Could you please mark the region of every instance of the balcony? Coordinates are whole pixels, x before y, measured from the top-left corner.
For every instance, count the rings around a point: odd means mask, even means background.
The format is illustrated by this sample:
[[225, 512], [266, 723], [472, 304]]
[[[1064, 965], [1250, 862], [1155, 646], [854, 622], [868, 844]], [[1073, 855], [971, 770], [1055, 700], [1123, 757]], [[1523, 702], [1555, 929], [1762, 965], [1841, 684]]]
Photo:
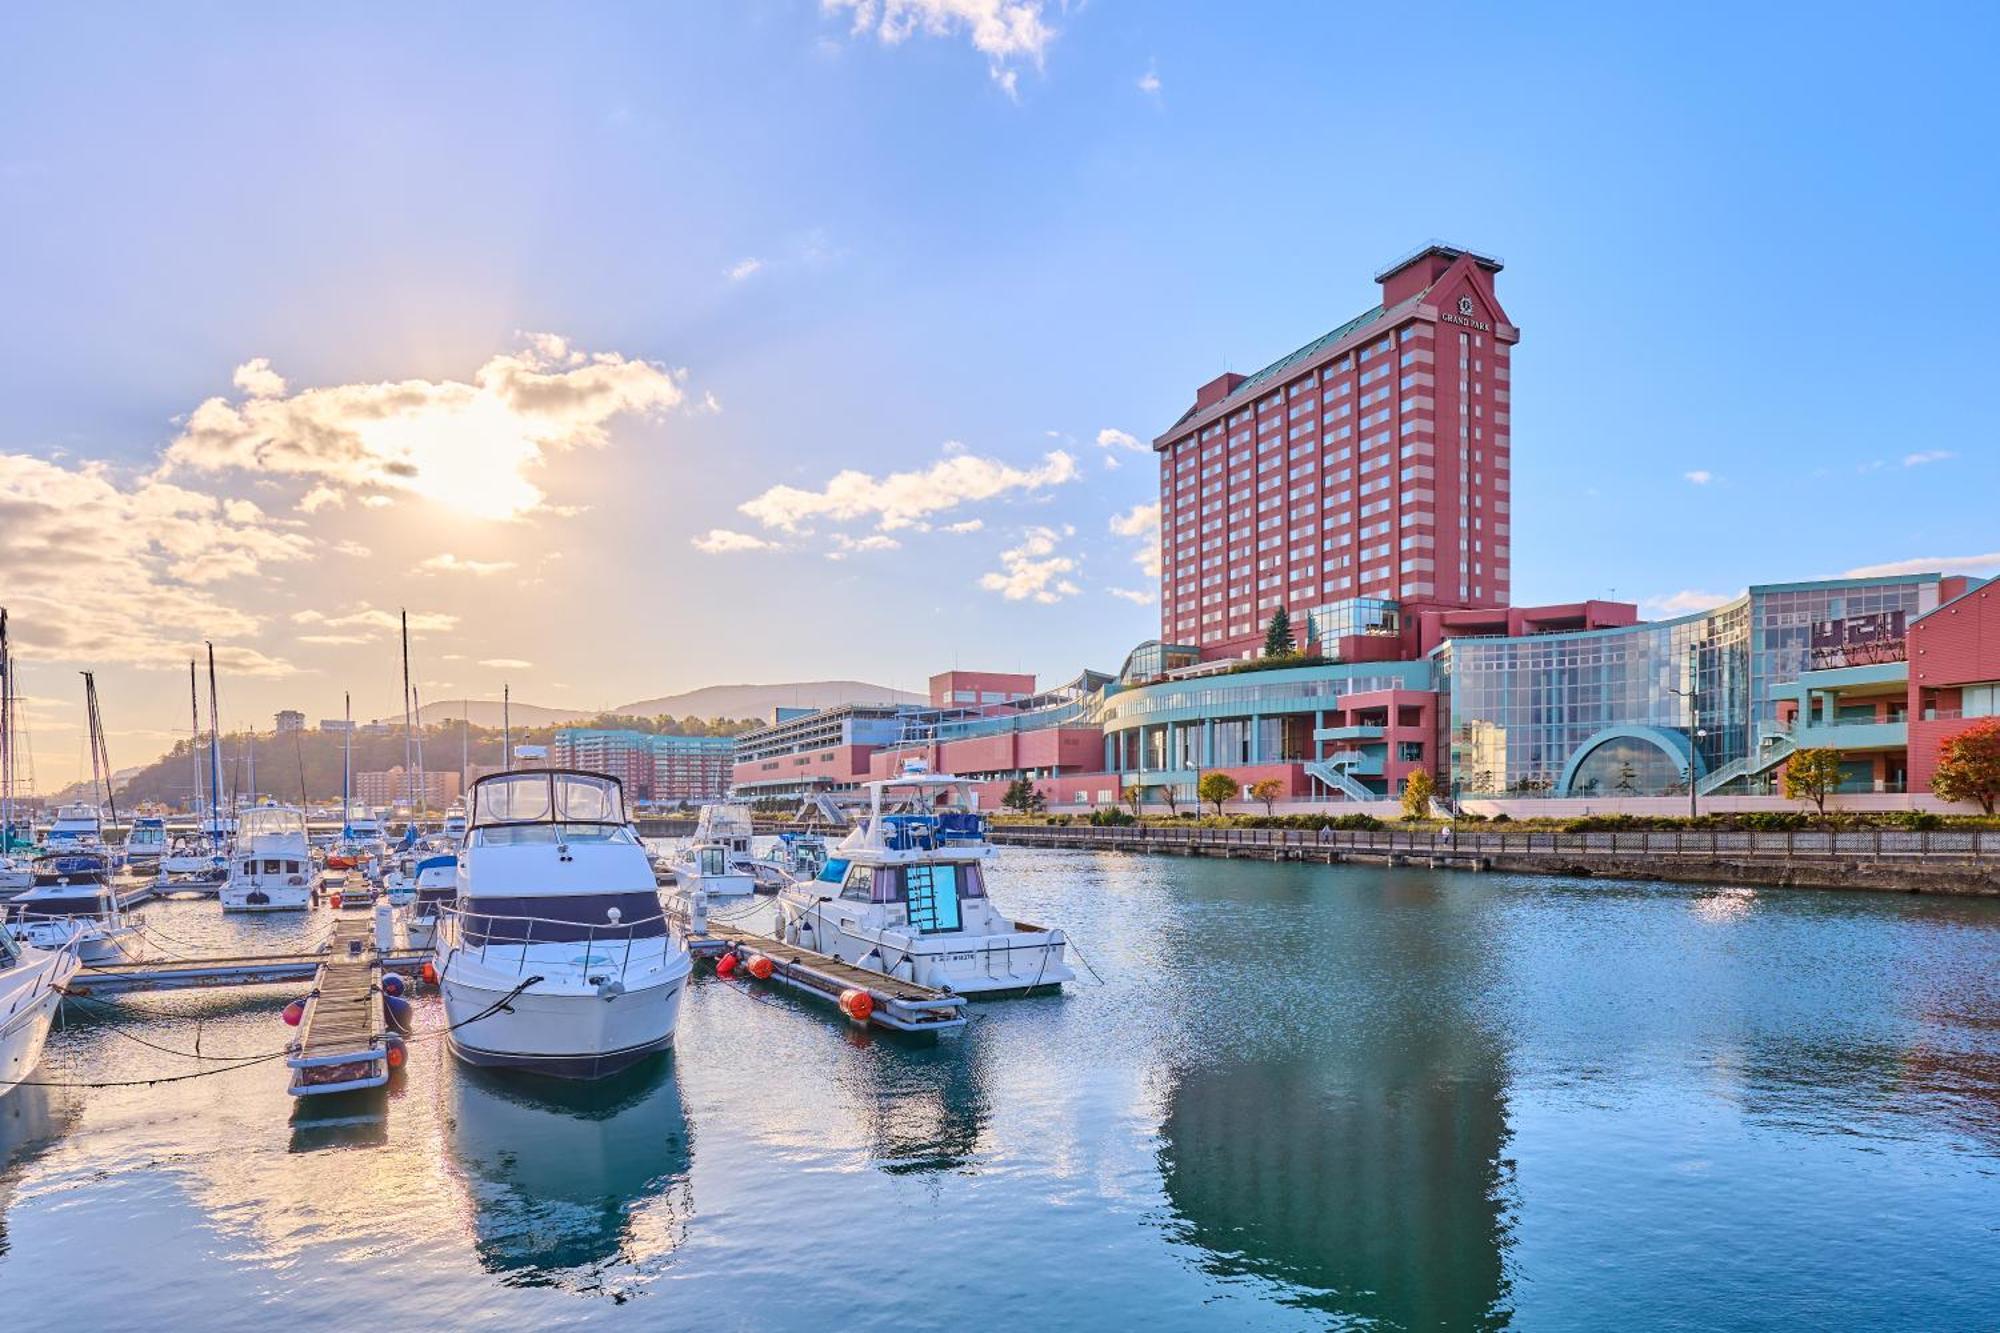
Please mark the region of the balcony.
[[1315, 728], [1312, 739], [1322, 742], [1361, 742], [1372, 741], [1379, 742], [1385, 740], [1387, 727], [1380, 723]]
[[1381, 777], [1384, 772], [1385, 752], [1380, 749], [1358, 750], [1350, 749], [1336, 752], [1327, 756], [1323, 762], [1351, 775], [1373, 777]]
[[1907, 727], [1904, 720], [1887, 721], [1868, 719], [1814, 721], [1803, 718], [1794, 721], [1789, 735], [1798, 748], [1827, 748], [1846, 752], [1905, 749], [1908, 742]]

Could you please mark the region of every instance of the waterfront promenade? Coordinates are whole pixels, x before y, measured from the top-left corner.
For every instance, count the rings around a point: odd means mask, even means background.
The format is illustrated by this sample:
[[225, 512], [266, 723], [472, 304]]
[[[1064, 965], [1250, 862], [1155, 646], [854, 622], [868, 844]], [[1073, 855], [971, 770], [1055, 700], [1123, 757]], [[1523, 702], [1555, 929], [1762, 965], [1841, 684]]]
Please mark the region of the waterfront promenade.
[[992, 829], [993, 842], [1011, 846], [1268, 860], [1427, 866], [1433, 868], [1810, 888], [1833, 888], [1975, 896], [2000, 896], [2000, 829], [1879, 829], [1760, 832], [1704, 829], [1635, 831], [1365, 831], [1324, 829], [1000, 824]]

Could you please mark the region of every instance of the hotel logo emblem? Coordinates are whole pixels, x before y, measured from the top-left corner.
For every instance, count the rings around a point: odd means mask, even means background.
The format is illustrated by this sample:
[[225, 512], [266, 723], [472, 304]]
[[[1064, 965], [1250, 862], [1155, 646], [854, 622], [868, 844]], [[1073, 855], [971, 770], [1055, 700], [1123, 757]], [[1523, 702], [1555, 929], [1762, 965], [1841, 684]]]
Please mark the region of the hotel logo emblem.
[[1458, 301], [1458, 313], [1462, 316], [1473, 316], [1475, 309], [1474, 300], [1468, 295], [1462, 295]]

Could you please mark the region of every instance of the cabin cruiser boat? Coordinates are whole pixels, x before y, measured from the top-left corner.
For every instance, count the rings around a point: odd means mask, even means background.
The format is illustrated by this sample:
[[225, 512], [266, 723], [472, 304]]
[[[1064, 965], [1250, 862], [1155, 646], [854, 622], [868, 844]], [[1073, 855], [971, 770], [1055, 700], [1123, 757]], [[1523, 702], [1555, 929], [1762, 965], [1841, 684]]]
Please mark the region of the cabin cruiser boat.
[[200, 882], [218, 882], [228, 877], [228, 860], [226, 846], [204, 834], [176, 837], [160, 856], [158, 866], [160, 873], [170, 880], [188, 880]]
[[319, 872], [314, 866], [304, 818], [298, 809], [265, 805], [245, 812], [240, 819], [235, 846], [230, 856], [230, 876], [217, 893], [224, 912], [267, 912], [309, 909], [319, 886]]
[[134, 874], [153, 875], [160, 872], [162, 860], [168, 845], [165, 819], [155, 816], [135, 818], [124, 845], [124, 859], [129, 870]]
[[52, 1019], [60, 1005], [64, 986], [71, 980], [80, 965], [74, 948], [43, 949], [33, 946], [15, 935], [6, 924], [0, 924], [0, 1097], [26, 1079], [38, 1064]]
[[32, 887], [33, 881], [31, 858], [0, 853], [0, 904], [5, 902]]
[[760, 888], [775, 873], [777, 886], [794, 881], [815, 879], [824, 870], [829, 855], [824, 837], [816, 833], [784, 832], [777, 835], [776, 842], [766, 854], [752, 862], [752, 872], [758, 875]]
[[441, 911], [451, 906], [457, 895], [457, 855], [453, 853], [435, 853], [416, 862], [414, 896], [405, 911], [405, 927], [410, 947], [419, 952], [431, 949], [435, 943], [436, 929]]
[[356, 802], [348, 806], [340, 837], [327, 860], [328, 869], [359, 872], [359, 877], [377, 881], [382, 877], [387, 854], [386, 836], [383, 824], [376, 812], [363, 803]]
[[953, 776], [932, 774], [920, 761], [911, 761], [900, 776], [867, 783], [870, 805], [865, 821], [836, 846], [819, 878], [789, 885], [778, 895], [779, 933], [784, 942], [821, 952], [885, 975], [968, 996], [1026, 993], [1058, 987], [1075, 976], [1065, 959], [1067, 941], [1061, 930], [1014, 921], [998, 913], [987, 894], [987, 864], [992, 854], [984, 819], [972, 809], [970, 784]]
[[97, 806], [77, 803], [60, 806], [54, 821], [46, 833], [43, 844], [46, 850], [53, 851], [100, 847], [102, 843], [102, 817]]
[[753, 848], [754, 829], [749, 807], [743, 804], [719, 802], [700, 807], [695, 830], [687, 846], [720, 845], [725, 848], [733, 866], [746, 866], [755, 859]]
[[8, 915], [16, 936], [38, 950], [73, 949], [82, 963], [90, 965], [138, 960], [141, 954], [139, 936], [143, 918], [125, 913], [113, 882], [113, 857], [101, 849], [46, 853], [34, 862], [34, 886], [8, 903]]
[[746, 899], [758, 889], [758, 880], [748, 860], [738, 861], [727, 843], [695, 840], [684, 846], [670, 866], [674, 882], [665, 892], [666, 898], [684, 912], [698, 892], [705, 902]]
[[454, 846], [464, 837], [467, 829], [467, 814], [464, 805], [455, 801], [447, 810], [443, 818], [441, 832], [443, 837], [450, 841]]
[[620, 784], [612, 777], [567, 770], [525, 770], [484, 776], [472, 788], [468, 833], [456, 860], [457, 901], [440, 914], [435, 947], [452, 1048], [466, 1062], [575, 1078], [603, 1078], [671, 1046], [691, 963], [687, 949], [668, 929], [651, 868], [627, 824]]

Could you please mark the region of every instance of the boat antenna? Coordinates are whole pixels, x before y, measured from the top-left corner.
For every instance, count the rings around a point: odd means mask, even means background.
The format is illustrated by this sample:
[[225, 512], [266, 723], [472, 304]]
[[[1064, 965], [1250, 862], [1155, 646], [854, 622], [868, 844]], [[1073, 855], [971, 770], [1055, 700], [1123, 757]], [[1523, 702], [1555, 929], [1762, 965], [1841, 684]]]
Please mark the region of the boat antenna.
[[310, 807], [303, 757], [302, 741], [303, 727], [293, 732], [295, 739], [295, 752], [301, 796], [301, 818], [305, 817]]
[[415, 748], [417, 772], [418, 809], [420, 815], [428, 813], [428, 799], [421, 722], [422, 708], [419, 688], [413, 685], [411, 695], [419, 727], [416, 736], [416, 744]]
[[463, 800], [468, 781], [469, 759], [469, 701], [462, 699], [461, 737], [462, 741], [461, 754], [461, 768], [460, 799]]
[[510, 711], [510, 685], [503, 681], [503, 769], [508, 772], [512, 772], [512, 757]]
[[13, 835], [14, 772], [13, 735], [12, 731], [13, 693], [8, 632], [8, 614], [6, 608], [0, 606], [0, 858], [12, 851]]
[[351, 709], [351, 692], [345, 692], [344, 697], [344, 734], [342, 797], [341, 816], [344, 836], [349, 836], [348, 823], [350, 819], [352, 742], [353, 729]]

